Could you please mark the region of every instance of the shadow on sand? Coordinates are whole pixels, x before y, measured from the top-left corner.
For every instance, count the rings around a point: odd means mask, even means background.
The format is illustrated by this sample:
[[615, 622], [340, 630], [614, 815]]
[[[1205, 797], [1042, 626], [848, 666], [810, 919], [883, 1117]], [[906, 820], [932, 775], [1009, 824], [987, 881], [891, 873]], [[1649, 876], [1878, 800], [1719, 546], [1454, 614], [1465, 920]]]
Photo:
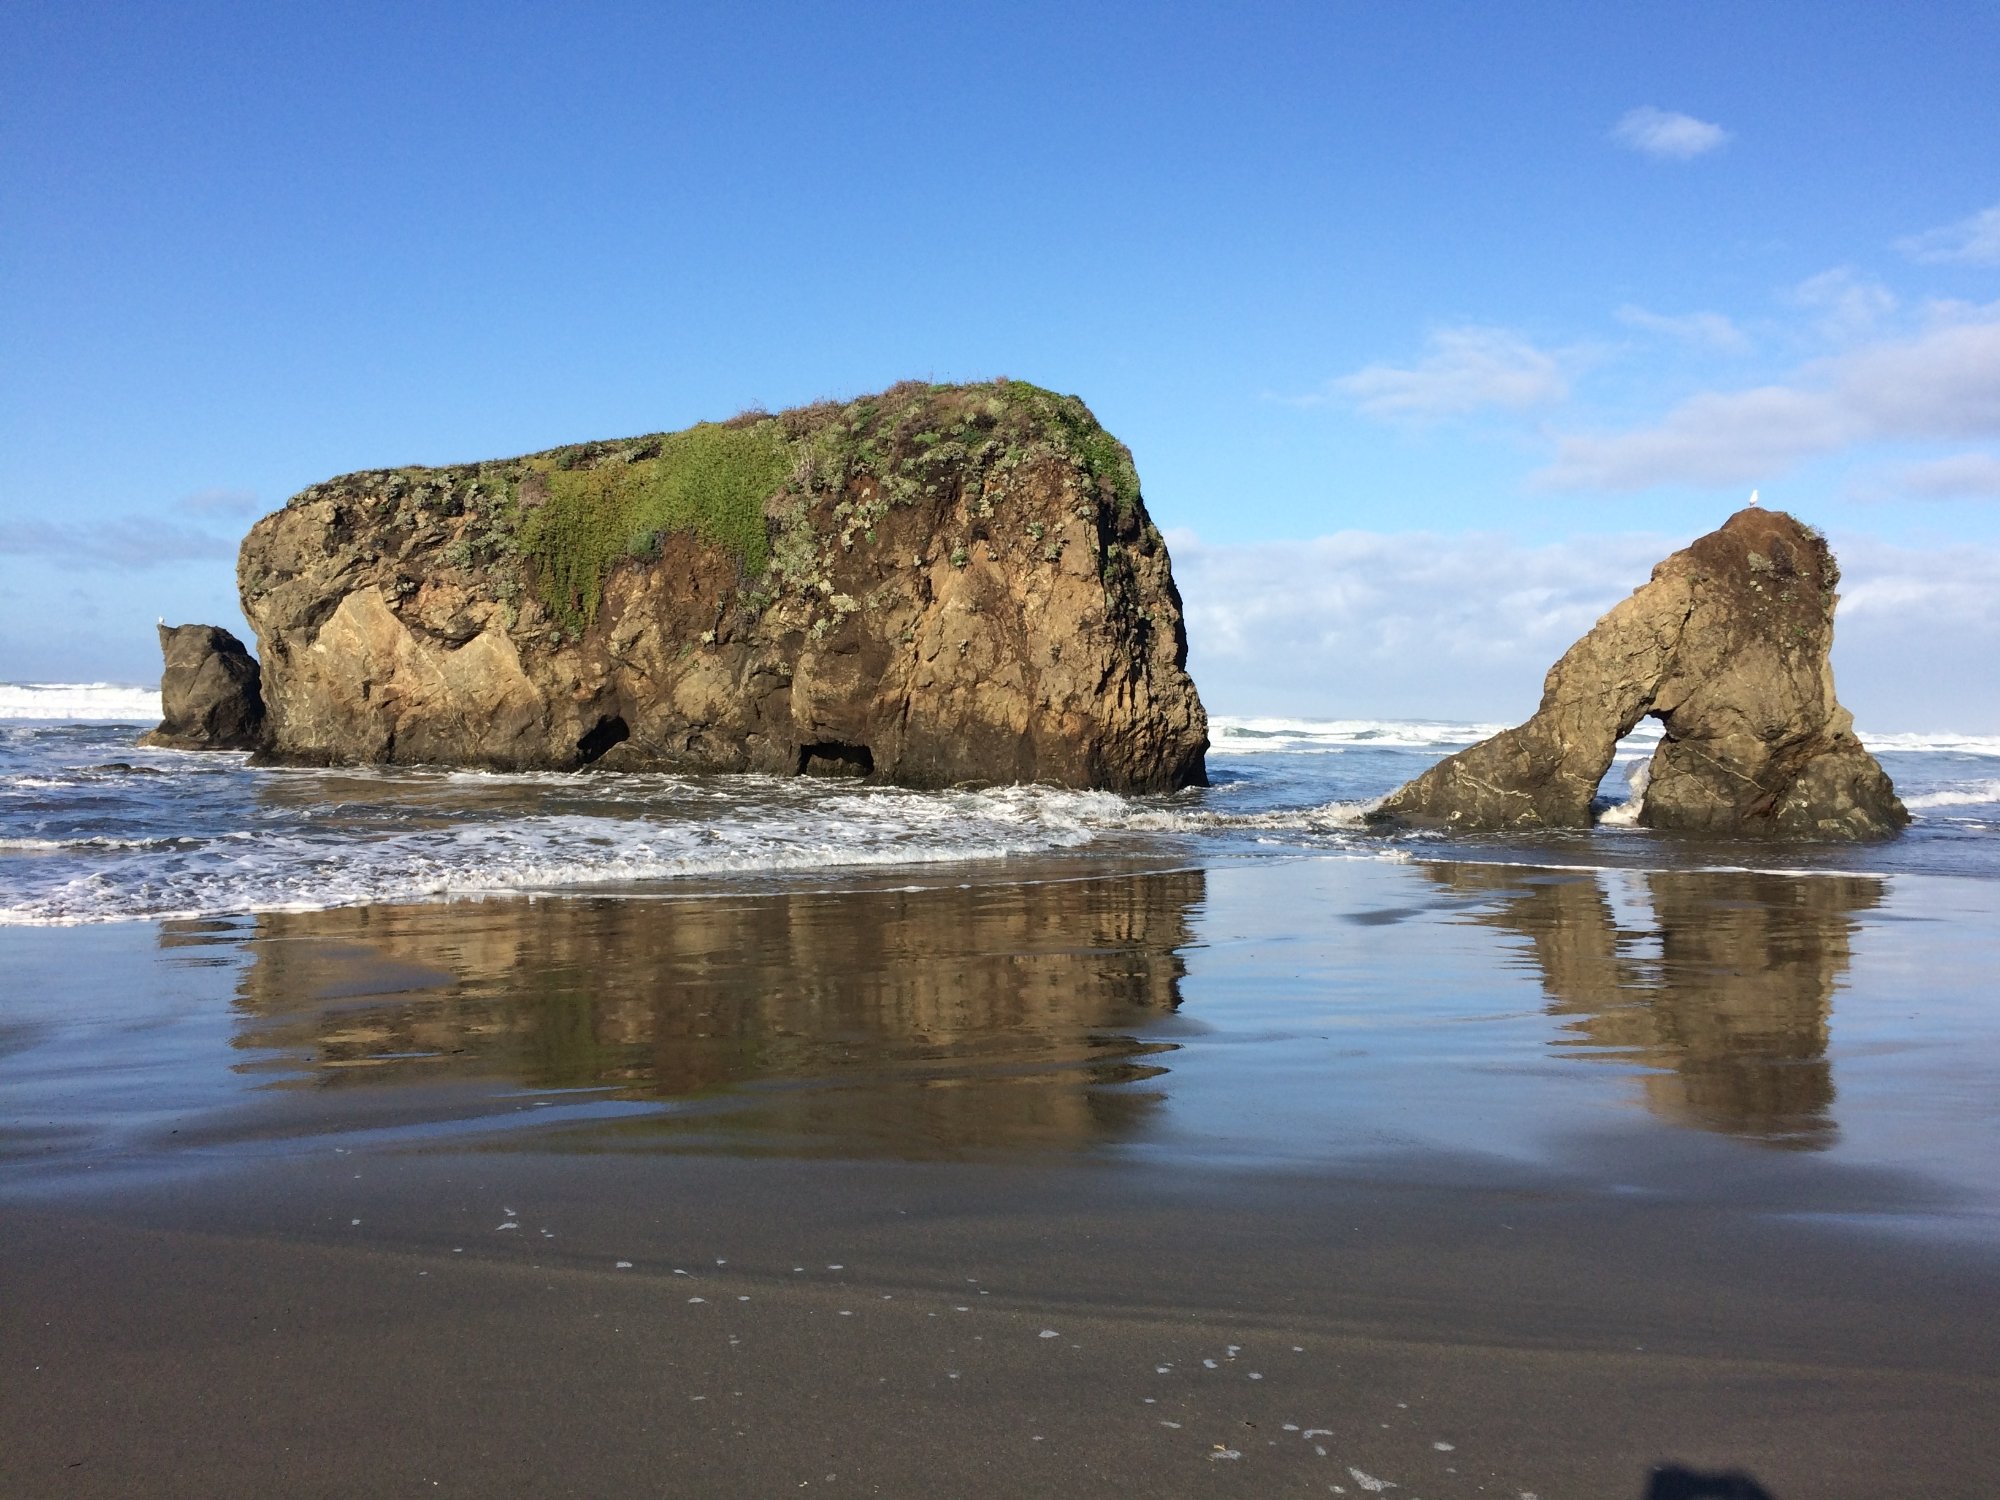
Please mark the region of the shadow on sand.
[[1773, 1494], [1749, 1475], [1740, 1471], [1705, 1472], [1670, 1464], [1655, 1469], [1643, 1493], [1642, 1500], [1777, 1500]]

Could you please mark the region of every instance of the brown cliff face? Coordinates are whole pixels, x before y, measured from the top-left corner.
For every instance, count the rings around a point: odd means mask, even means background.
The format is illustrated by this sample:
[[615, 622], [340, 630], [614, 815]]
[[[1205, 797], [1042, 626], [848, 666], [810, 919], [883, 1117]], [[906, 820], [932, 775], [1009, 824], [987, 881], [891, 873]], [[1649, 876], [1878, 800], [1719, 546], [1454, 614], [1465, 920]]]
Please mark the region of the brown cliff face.
[[1030, 780], [1121, 790], [1165, 790], [1204, 781], [1206, 718], [1185, 667], [1185, 627], [1164, 543], [1146, 513], [1128, 455], [1077, 401], [1015, 382], [961, 387], [907, 385], [873, 397], [621, 443], [585, 445], [493, 464], [359, 473], [310, 488], [255, 526], [242, 547], [238, 587], [260, 642], [274, 758], [322, 762], [427, 762], [509, 768], [604, 768], [864, 774], [915, 786]]
[[1649, 714], [1664, 727], [1638, 818], [1644, 826], [1717, 836], [1858, 839], [1892, 835], [1909, 821], [1889, 779], [1852, 733], [1852, 716], [1837, 703], [1829, 660], [1838, 569], [1823, 539], [1790, 516], [1752, 506], [1656, 566], [1651, 580], [1599, 621], [1549, 672], [1539, 710], [1529, 721], [1450, 757], [1387, 798], [1374, 818], [1472, 831], [1590, 826], [1592, 799], [1622, 737]]

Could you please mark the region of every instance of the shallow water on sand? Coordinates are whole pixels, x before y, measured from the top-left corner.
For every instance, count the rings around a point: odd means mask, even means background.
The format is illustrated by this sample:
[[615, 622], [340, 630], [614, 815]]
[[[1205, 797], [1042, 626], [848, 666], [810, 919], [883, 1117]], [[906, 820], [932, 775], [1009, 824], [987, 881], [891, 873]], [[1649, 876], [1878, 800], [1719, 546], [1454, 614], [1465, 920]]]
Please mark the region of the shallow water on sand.
[[2000, 1224], [2000, 1012], [1989, 1001], [2000, 958], [2000, 907], [1987, 883], [1936, 878], [1633, 871], [1297, 856], [1079, 872], [1065, 865], [959, 868], [978, 879], [876, 880], [831, 889], [714, 891], [702, 896], [509, 898], [0, 933], [0, 964], [20, 982], [0, 1027], [0, 1173], [20, 1183], [219, 1167], [246, 1158], [433, 1139], [575, 1151], [678, 1151], [926, 1159], [1078, 1155], [1141, 1168], [1192, 1163], [1280, 1171], [1422, 1160], [1555, 1170], [1609, 1192], [1724, 1194], [1762, 1207], [1989, 1238]]

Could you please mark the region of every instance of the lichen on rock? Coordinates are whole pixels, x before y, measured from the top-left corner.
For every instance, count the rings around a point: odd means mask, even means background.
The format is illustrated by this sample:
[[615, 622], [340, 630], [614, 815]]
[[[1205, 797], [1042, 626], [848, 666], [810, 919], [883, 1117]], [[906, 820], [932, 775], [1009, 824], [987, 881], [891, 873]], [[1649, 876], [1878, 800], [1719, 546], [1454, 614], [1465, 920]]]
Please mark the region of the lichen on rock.
[[357, 473], [311, 487], [253, 527], [239, 558], [239, 592], [262, 647], [274, 758], [313, 761], [420, 761], [500, 767], [612, 767], [788, 773], [838, 766], [914, 786], [1033, 780], [1125, 790], [1164, 790], [1202, 781], [1207, 721], [1185, 667], [1185, 631], [1164, 542], [1146, 514], [1131, 456], [1078, 401], [1016, 380], [957, 386], [906, 383], [874, 396], [486, 463]]
[[1837, 703], [1829, 660], [1839, 571], [1824, 538], [1789, 515], [1751, 506], [1655, 567], [1651, 580], [1600, 620], [1548, 673], [1540, 706], [1529, 721], [1451, 756], [1388, 797], [1371, 815], [1374, 820], [1467, 831], [1589, 827], [1594, 794], [1622, 739], [1644, 716], [1659, 719], [1664, 734], [1645, 783], [1637, 822], [1646, 827], [1725, 837], [1864, 839], [1894, 834], [1909, 821], [1889, 779], [1853, 733], [1851, 715]]

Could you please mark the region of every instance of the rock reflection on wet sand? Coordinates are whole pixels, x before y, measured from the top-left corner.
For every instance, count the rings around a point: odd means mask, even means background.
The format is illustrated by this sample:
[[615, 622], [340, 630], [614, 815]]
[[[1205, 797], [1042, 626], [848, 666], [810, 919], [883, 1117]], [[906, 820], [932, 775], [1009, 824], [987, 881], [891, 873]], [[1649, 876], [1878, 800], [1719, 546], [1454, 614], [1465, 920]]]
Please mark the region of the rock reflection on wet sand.
[[1598, 873], [1438, 863], [1425, 866], [1429, 878], [1454, 894], [1493, 895], [1473, 908], [1467, 919], [1523, 936], [1555, 1015], [1568, 1020], [1558, 1044], [1581, 1056], [1642, 1065], [1645, 1104], [1663, 1118], [1787, 1148], [1821, 1149], [1836, 1135], [1832, 1068], [1826, 1054], [1832, 998], [1848, 968], [1856, 915], [1884, 901], [1884, 882], [1868, 876], [1803, 877], [1746, 871], [1654, 871], [1618, 882], [1619, 893], [1646, 898], [1644, 911], [1629, 901], [1623, 915], [1604, 876]]
[[[771, 1142], [925, 1156], [988, 1149], [1072, 1149], [1130, 1136], [1160, 1102], [1140, 1084], [1159, 1069], [1147, 1059], [1167, 1046], [1123, 1035], [1177, 1008], [1192, 914], [1205, 897], [1200, 870], [948, 888], [709, 896], [695, 899], [514, 900], [270, 914], [257, 918], [237, 990], [237, 1048], [264, 1055], [251, 1065], [332, 1089], [483, 1076], [535, 1089], [607, 1089], [626, 1099], [716, 1100], [731, 1120]], [[671, 1115], [631, 1129], [686, 1129]], [[168, 925], [162, 944], [188, 939]]]

